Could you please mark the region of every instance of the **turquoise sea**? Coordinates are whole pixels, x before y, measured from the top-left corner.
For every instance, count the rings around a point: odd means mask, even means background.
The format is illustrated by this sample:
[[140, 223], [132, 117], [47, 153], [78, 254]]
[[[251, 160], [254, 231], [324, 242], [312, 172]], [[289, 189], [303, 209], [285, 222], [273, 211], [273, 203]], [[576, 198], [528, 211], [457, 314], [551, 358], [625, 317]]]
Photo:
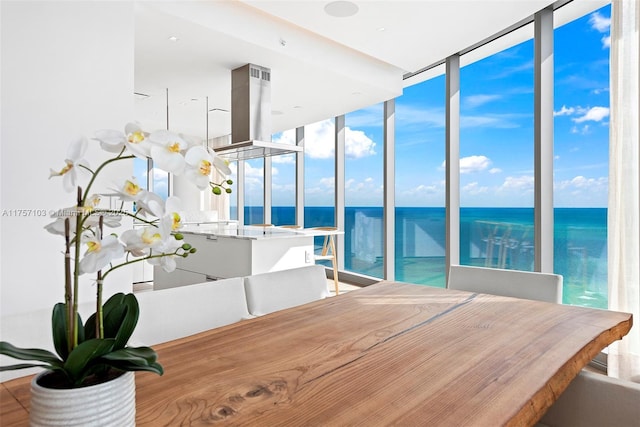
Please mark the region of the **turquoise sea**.
[[[564, 277], [564, 302], [570, 304], [607, 308], [607, 208], [555, 208], [554, 271]], [[533, 267], [533, 208], [461, 208], [461, 264], [487, 266], [531, 271]], [[396, 207], [395, 249], [396, 253], [396, 280], [445, 287], [444, 251], [445, 235], [445, 208]], [[345, 270], [382, 278], [382, 207], [347, 207], [345, 211]], [[326, 226], [334, 225], [334, 207], [305, 207], [305, 227]], [[276, 225], [294, 224], [295, 212], [293, 207], [272, 207], [272, 222]], [[262, 207], [245, 207], [245, 220], [246, 224], [263, 222]]]

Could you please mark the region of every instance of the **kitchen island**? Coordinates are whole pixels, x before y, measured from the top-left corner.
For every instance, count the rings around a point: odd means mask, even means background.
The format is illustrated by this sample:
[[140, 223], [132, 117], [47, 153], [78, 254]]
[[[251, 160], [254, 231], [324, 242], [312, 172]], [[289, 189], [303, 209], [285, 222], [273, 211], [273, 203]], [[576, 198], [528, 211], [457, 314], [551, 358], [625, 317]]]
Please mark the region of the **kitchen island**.
[[160, 267], [154, 267], [154, 289], [162, 289], [233, 277], [245, 276], [293, 268], [314, 264], [314, 236], [318, 233], [270, 226], [242, 226], [230, 222], [187, 224], [180, 231], [185, 237], [185, 241], [197, 248], [197, 252], [185, 258], [176, 258], [177, 268], [173, 273], [167, 273]]

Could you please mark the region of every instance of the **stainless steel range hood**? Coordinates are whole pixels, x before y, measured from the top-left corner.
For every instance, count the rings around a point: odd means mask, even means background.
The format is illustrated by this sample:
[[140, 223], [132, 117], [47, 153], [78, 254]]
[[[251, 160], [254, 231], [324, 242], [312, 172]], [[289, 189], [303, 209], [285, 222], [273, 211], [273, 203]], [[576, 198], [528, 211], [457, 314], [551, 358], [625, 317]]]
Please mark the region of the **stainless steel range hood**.
[[219, 156], [228, 160], [243, 160], [298, 152], [302, 152], [302, 147], [289, 144], [275, 143], [271, 142], [271, 69], [251, 64], [247, 64], [232, 71], [231, 108], [232, 131], [231, 136], [231, 143], [218, 146], [214, 148], [215, 153]]

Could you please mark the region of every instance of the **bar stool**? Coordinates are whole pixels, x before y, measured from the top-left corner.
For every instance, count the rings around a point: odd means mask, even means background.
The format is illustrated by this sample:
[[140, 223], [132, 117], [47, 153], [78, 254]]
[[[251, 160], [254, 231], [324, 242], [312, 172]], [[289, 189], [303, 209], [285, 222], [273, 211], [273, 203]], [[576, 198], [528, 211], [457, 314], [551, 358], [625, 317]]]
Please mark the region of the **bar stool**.
[[[339, 288], [338, 273], [336, 255], [334, 234], [328, 234], [324, 236], [324, 240], [322, 250], [320, 255], [314, 255], [314, 258], [316, 261], [321, 260], [328, 260], [332, 263], [334, 286], [335, 284], [335, 292], [337, 296], [339, 293]], [[335, 231], [338, 229], [334, 227], [316, 227], [312, 230], [325, 231]]]

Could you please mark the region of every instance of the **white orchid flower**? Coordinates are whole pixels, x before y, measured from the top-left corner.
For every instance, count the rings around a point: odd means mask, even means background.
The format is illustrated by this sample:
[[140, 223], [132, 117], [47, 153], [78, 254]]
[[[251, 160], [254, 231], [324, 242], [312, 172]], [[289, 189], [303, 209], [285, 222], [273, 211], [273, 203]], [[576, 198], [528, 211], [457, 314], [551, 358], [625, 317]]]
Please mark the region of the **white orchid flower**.
[[124, 254], [124, 248], [115, 235], [109, 235], [101, 239], [95, 236], [88, 238], [85, 242], [89, 248], [80, 262], [80, 274], [93, 273], [103, 269], [115, 259], [122, 257]]
[[112, 130], [100, 130], [95, 133], [95, 139], [99, 141], [101, 146], [105, 151], [119, 153], [125, 146], [134, 156], [144, 159], [149, 158], [151, 145], [146, 135], [138, 125], [134, 123], [128, 123], [125, 127], [124, 133], [120, 131]]
[[161, 239], [154, 241], [152, 249], [152, 254], [158, 255], [163, 254], [167, 255], [157, 258], [152, 258], [147, 261], [151, 264], [160, 266], [167, 272], [171, 272], [176, 269], [175, 255], [171, 255], [179, 248], [182, 246], [183, 242], [176, 239], [172, 232], [175, 226], [173, 214], [167, 214], [161, 221], [157, 231]]
[[111, 188], [115, 193], [106, 194], [110, 196], [115, 196], [119, 198], [124, 201], [137, 201], [145, 197], [145, 191], [139, 186], [135, 177], [132, 177], [130, 180], [128, 179], [123, 182], [123, 184], [116, 188]]
[[76, 188], [78, 179], [86, 177], [89, 173], [84, 167], [89, 168], [88, 162], [83, 157], [87, 148], [87, 140], [84, 136], [71, 143], [68, 149], [64, 167], [60, 171], [56, 171], [50, 168], [50, 178], [54, 176], [63, 176], [63, 188], [68, 192], [74, 191]]
[[164, 130], [155, 132], [148, 137], [152, 144], [150, 153], [155, 165], [167, 172], [179, 175], [183, 172], [186, 164], [182, 152], [188, 148], [187, 142], [179, 136], [169, 131]]
[[210, 177], [212, 169], [212, 159], [210, 154], [202, 146], [197, 146], [189, 149], [185, 156], [185, 161], [187, 165], [185, 173], [185, 176], [197, 186], [201, 191], [207, 188], [210, 182]]
[[136, 202], [137, 208], [136, 214], [141, 214], [146, 217], [149, 216], [162, 217], [164, 213], [164, 200], [158, 195], [152, 192], [142, 190], [140, 197]]
[[85, 204], [85, 208], [89, 209], [89, 211], [91, 211], [99, 206], [102, 196], [98, 194], [94, 194], [89, 197], [88, 198]]
[[[44, 226], [45, 230], [53, 234], [65, 236], [65, 219], [70, 219], [70, 233], [74, 235], [76, 227], [76, 220], [78, 216], [78, 207], [71, 207], [69, 208], [62, 209], [52, 215], [57, 220]], [[103, 218], [103, 225], [112, 228], [116, 228], [121, 226], [122, 215], [105, 215]], [[84, 228], [98, 226], [100, 215], [92, 215], [84, 220]]]
[[102, 149], [108, 152], [117, 153], [121, 152], [124, 149], [126, 137], [124, 133], [120, 131], [114, 130], [100, 130], [95, 132], [95, 136], [94, 139], [100, 142], [100, 145]]
[[182, 206], [181, 200], [177, 197], [173, 196], [167, 199], [165, 205], [164, 215], [162, 215], [163, 219], [170, 218], [171, 231], [176, 231], [182, 227], [182, 221], [180, 213]]
[[229, 166], [229, 161], [218, 156], [214, 155], [213, 158], [213, 164], [216, 170], [225, 177], [231, 174], [232, 172]]
[[158, 227], [150, 226], [140, 227], [136, 229], [127, 230], [122, 234], [121, 239], [125, 246], [125, 250], [131, 253], [135, 257], [145, 256], [149, 255], [151, 249], [160, 245], [162, 241], [163, 237]]

